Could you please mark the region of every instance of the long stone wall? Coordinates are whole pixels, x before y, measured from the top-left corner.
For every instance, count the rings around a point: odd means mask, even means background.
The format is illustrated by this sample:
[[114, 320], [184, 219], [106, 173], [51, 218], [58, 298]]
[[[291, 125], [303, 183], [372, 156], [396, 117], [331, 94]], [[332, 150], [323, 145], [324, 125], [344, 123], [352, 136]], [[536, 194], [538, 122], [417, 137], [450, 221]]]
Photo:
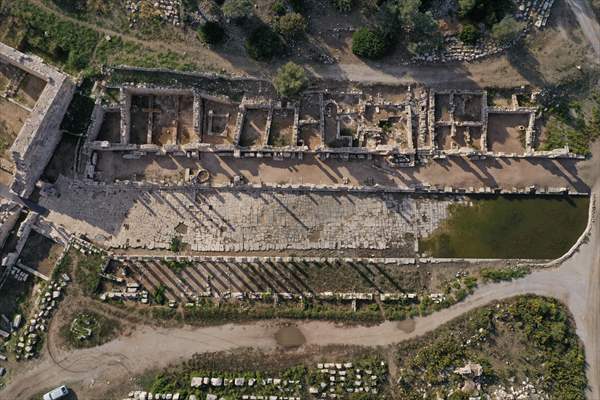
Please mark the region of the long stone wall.
[[22, 53], [17, 50], [0, 43], [0, 59], [4, 62], [8, 63], [46, 81], [46, 85], [35, 105], [29, 117], [25, 122], [10, 150], [11, 154], [16, 166], [14, 180], [11, 186], [11, 190], [20, 196], [27, 197], [31, 194], [36, 183], [53, 154], [62, 136], [59, 128], [65, 113], [69, 105], [76, 87], [68, 76], [47, 65], [38, 57]]

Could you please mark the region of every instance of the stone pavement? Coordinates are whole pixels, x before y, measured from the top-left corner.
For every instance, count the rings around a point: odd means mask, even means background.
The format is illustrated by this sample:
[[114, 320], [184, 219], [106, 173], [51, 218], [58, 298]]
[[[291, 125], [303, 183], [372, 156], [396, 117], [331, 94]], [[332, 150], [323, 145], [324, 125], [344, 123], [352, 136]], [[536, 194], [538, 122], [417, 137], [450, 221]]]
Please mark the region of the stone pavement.
[[127, 248], [168, 249], [172, 237], [179, 236], [195, 251], [214, 251], [225, 252], [326, 249], [400, 249], [408, 255], [414, 254], [415, 238], [431, 233], [448, 214], [448, 205], [455, 201], [464, 201], [462, 197], [441, 198], [414, 196], [402, 194], [377, 194], [355, 193], [248, 191], [222, 190], [199, 191], [189, 190], [127, 190], [79, 185], [70, 187], [70, 181], [61, 177], [56, 186], [60, 195], [41, 199], [40, 204], [49, 210], [48, 220], [110, 247]]

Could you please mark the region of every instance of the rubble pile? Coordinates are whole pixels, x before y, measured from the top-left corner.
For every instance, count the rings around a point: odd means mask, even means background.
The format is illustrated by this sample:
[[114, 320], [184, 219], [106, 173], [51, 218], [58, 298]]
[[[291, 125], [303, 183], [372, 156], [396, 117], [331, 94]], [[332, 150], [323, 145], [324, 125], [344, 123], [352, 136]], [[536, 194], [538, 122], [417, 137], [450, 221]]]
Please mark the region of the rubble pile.
[[18, 267], [13, 265], [14, 266], [11, 266], [8, 273], [16, 280], [22, 282], [24, 282], [28, 280], [29, 274]]
[[40, 334], [46, 331], [48, 327], [49, 321], [62, 298], [64, 289], [70, 281], [69, 275], [63, 274], [60, 278], [50, 281], [43, 292], [41, 293], [37, 303], [36, 311], [33, 313], [31, 318], [24, 327], [18, 339], [15, 352], [17, 360], [24, 359], [30, 359], [35, 357], [39, 346], [36, 345], [40, 342]]
[[[253, 389], [266, 388], [280, 393], [284, 393], [287, 395], [256, 395], [246, 394], [237, 397], [246, 400], [301, 400], [293, 394], [299, 392], [302, 388], [301, 382], [297, 380], [291, 380], [276, 378], [246, 378], [242, 377], [228, 378], [218, 376], [208, 377], [192, 377], [191, 382], [191, 387], [201, 389], [208, 390], [229, 387], [234, 387], [239, 389], [248, 388]], [[209, 393], [206, 396], [206, 400], [218, 400], [222, 397]]]
[[184, 397], [178, 393], [172, 394], [174, 393], [154, 393], [143, 391], [134, 391], [129, 393], [127, 398], [123, 400], [184, 400]]
[[521, 383], [521, 385], [516, 385], [508, 387], [508, 388], [501, 386], [491, 391], [490, 396], [492, 400], [546, 400], [550, 398], [547, 394], [535, 387], [535, 385], [530, 382], [528, 378], [526, 378]]
[[[385, 381], [386, 377], [382, 375], [381, 371], [378, 372], [373, 369], [362, 369], [355, 366], [350, 362], [344, 363], [319, 363], [317, 366], [318, 370], [316, 382], [312, 382], [308, 392], [315, 398], [341, 398], [340, 392], [351, 393], [366, 393], [377, 394], [380, 390], [380, 385]], [[377, 369], [383, 370], [386, 366], [385, 363], [381, 362]]]
[[127, 0], [126, 4], [126, 8], [129, 18], [130, 24], [133, 25], [139, 20], [143, 9], [148, 8], [156, 13], [163, 21], [176, 26], [180, 26], [180, 18], [181, 0]]

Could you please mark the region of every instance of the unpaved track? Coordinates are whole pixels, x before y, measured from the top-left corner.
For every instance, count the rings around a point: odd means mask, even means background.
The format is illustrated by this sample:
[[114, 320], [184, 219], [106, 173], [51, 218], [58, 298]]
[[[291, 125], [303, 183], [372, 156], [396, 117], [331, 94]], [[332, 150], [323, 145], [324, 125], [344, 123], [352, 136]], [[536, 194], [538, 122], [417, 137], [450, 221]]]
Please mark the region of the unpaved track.
[[588, 0], [565, 0], [573, 12], [585, 36], [591, 44], [598, 57], [600, 57], [600, 24], [597, 19], [594, 12], [591, 7]]
[[[389, 345], [422, 335], [471, 310], [493, 301], [528, 293], [555, 297], [564, 302], [574, 315], [578, 334], [585, 345], [590, 390], [588, 398], [594, 400], [600, 399], [600, 381], [598, 337], [600, 330], [598, 315], [600, 311], [600, 218], [592, 226], [590, 238], [575, 254], [558, 268], [537, 271], [518, 281], [482, 286], [465, 301], [441, 312], [415, 320], [415, 329], [408, 333], [400, 330], [397, 322], [389, 322], [370, 327], [344, 327], [325, 322], [301, 322], [296, 324], [305, 336], [307, 345], [329, 345], [333, 344], [370, 346]], [[234, 349], [240, 347], [251, 347], [264, 350], [273, 350], [277, 348], [274, 337], [279, 325], [271, 321], [252, 324], [232, 324], [216, 327], [193, 328], [189, 327], [172, 329], [144, 327], [137, 330], [131, 336], [122, 337], [97, 348], [73, 351], [53, 350], [53, 358], [47, 356], [22, 374], [13, 378], [0, 397], [10, 399], [27, 398], [44, 388], [63, 383], [81, 385], [88, 385], [93, 381], [98, 386], [104, 382], [122, 378], [123, 374], [134, 376], [151, 367], [164, 367], [170, 363], [189, 358], [192, 354]]]

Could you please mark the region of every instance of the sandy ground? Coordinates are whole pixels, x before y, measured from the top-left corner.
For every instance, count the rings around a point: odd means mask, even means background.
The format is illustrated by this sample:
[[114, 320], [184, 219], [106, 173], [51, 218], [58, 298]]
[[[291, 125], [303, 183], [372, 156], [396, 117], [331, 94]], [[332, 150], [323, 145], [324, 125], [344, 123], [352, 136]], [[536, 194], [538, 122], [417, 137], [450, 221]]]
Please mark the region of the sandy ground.
[[227, 184], [236, 175], [243, 176], [250, 183], [333, 184], [342, 184], [346, 178], [349, 185], [375, 185], [411, 188], [419, 185], [448, 186], [459, 188], [498, 187], [508, 189], [533, 185], [540, 187], [564, 187], [583, 192], [589, 192], [589, 186], [578, 175], [578, 169], [582, 164], [572, 160], [524, 159], [490, 159], [474, 161], [460, 157], [449, 157], [443, 160], [433, 160], [426, 166], [411, 168], [389, 168], [379, 159], [368, 161], [351, 161], [321, 160], [311, 155], [305, 156], [303, 160], [274, 161], [269, 159], [244, 159], [222, 158], [213, 154], [205, 153], [200, 160], [166, 157], [146, 157], [140, 160], [126, 160], [117, 155], [101, 155], [99, 165], [104, 182], [112, 182], [114, 178], [121, 179], [130, 179], [133, 175], [157, 178], [182, 176], [184, 167], [194, 170], [201, 168], [207, 169], [211, 174], [211, 184]]
[[599, 58], [600, 56], [600, 24], [595, 17], [595, 14], [590, 5], [588, 0], [565, 0], [575, 15], [576, 18], [582, 29], [583, 33], [592, 46]]

